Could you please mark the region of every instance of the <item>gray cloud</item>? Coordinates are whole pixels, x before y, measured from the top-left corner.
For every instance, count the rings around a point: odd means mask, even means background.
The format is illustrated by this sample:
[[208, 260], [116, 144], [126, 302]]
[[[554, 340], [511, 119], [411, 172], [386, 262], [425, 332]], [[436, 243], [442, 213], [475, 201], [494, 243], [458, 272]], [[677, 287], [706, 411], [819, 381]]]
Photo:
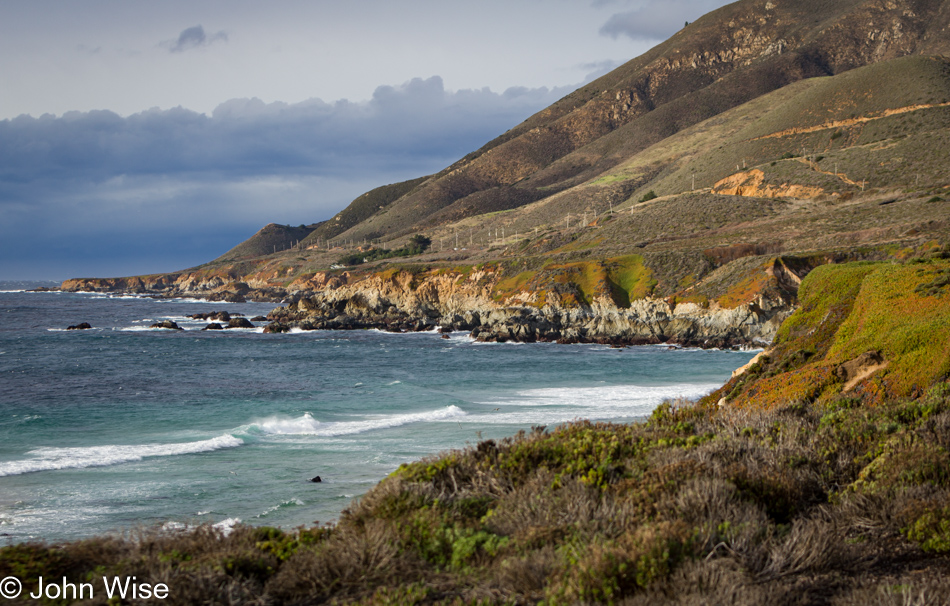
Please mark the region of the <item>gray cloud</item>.
[[181, 32], [177, 40], [164, 43], [171, 53], [180, 52], [200, 47], [207, 46], [218, 41], [228, 41], [227, 32], [221, 31], [211, 35], [207, 35], [201, 24], [187, 28]]
[[635, 40], [664, 40], [683, 27], [686, 21], [690, 22], [715, 9], [728, 4], [730, 0], [647, 0], [635, 9], [614, 14], [600, 29], [600, 34], [614, 38], [625, 36]]
[[[327, 219], [360, 194], [376, 186], [436, 172], [556, 100], [573, 89], [513, 88], [498, 94], [487, 89], [446, 91], [439, 76], [378, 88], [371, 99], [363, 102], [310, 100], [294, 104], [237, 98], [221, 104], [208, 116], [181, 108], [145, 111], [125, 118], [106, 110], [0, 120], [0, 259], [0, 279], [137, 273], [178, 269], [213, 259], [269, 222], [298, 224]], [[53, 275], [36, 269], [42, 263], [66, 274]]]

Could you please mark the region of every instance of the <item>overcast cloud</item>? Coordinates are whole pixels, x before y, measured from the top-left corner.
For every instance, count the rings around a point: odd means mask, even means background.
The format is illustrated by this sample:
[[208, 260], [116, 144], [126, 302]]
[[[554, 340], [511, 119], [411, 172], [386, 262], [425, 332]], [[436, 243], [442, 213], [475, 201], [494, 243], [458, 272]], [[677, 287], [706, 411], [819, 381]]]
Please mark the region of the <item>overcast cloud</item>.
[[[436, 172], [566, 94], [570, 88], [446, 91], [440, 77], [413, 80], [399, 86], [380, 86], [367, 102], [309, 100], [301, 103], [265, 103], [257, 99], [236, 99], [220, 104], [209, 116], [181, 108], [145, 111], [125, 118], [109, 111], [69, 112], [62, 116], [20, 117], [0, 122], [0, 257], [11, 258], [24, 249], [33, 251], [15, 274], [7, 266], [5, 278], [60, 277], [35, 272], [52, 258], [83, 260], [101, 268], [108, 259], [111, 274], [169, 271], [215, 258], [268, 222], [306, 224], [332, 216], [349, 201], [372, 187]], [[66, 276], [82, 271], [79, 262], [71, 270], [60, 264]]]

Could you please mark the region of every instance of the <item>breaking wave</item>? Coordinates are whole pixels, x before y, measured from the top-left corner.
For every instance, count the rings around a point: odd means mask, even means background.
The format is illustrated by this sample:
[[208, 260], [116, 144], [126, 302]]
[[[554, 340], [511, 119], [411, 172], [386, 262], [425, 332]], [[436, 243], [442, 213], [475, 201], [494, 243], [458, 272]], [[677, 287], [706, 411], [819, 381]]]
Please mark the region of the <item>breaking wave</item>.
[[159, 457], [201, 453], [244, 445], [244, 441], [231, 435], [223, 435], [207, 440], [184, 443], [132, 445], [110, 445], [86, 447], [56, 448], [40, 448], [27, 452], [30, 458], [0, 463], [0, 477], [43, 471], [107, 466], [138, 461], [148, 457]]
[[355, 421], [321, 422], [313, 418], [309, 412], [300, 417], [289, 419], [273, 417], [246, 426], [247, 432], [271, 435], [304, 435], [328, 437], [357, 434], [380, 429], [392, 428], [413, 423], [438, 421], [463, 417], [467, 414], [457, 406], [452, 405], [441, 409], [426, 412], [384, 416]]

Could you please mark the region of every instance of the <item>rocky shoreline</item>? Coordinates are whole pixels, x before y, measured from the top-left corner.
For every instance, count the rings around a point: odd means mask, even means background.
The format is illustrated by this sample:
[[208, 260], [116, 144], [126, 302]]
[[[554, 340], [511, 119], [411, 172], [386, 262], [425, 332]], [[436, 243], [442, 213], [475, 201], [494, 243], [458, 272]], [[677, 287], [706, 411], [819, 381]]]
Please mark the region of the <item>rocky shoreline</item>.
[[62, 290], [130, 293], [161, 298], [197, 298], [214, 301], [272, 301], [284, 303], [267, 315], [266, 333], [283, 333], [295, 328], [305, 330], [345, 330], [376, 329], [392, 332], [463, 331], [482, 342], [509, 342], [597, 343], [618, 346], [660, 344], [710, 348], [759, 347], [770, 344], [781, 322], [795, 310], [795, 294], [775, 290], [759, 294], [754, 301], [731, 308], [652, 297], [640, 298], [622, 306], [604, 293], [576, 305], [549, 304], [550, 296], [540, 303], [538, 293], [527, 289], [498, 296], [499, 274], [488, 271], [459, 271], [445, 270], [424, 273], [401, 271], [353, 275], [349, 273], [320, 273], [288, 286], [234, 282], [197, 283], [188, 276], [162, 276], [152, 281], [140, 278], [68, 280]]
[[267, 317], [274, 321], [265, 331], [284, 332], [292, 328], [307, 330], [342, 330], [375, 329], [393, 332], [439, 331], [443, 333], [462, 331], [483, 342], [526, 342], [591, 343], [621, 346], [663, 344], [709, 348], [758, 347], [770, 344], [779, 325], [793, 310], [787, 306], [763, 308], [754, 303], [729, 310], [706, 310], [695, 304], [682, 304], [672, 308], [667, 301], [651, 299], [638, 302], [629, 309], [538, 309], [527, 307], [504, 307], [448, 313], [425, 306], [407, 310], [387, 300], [368, 305], [365, 299], [358, 296], [343, 299], [329, 298], [323, 294], [301, 299], [295, 303], [273, 310]]

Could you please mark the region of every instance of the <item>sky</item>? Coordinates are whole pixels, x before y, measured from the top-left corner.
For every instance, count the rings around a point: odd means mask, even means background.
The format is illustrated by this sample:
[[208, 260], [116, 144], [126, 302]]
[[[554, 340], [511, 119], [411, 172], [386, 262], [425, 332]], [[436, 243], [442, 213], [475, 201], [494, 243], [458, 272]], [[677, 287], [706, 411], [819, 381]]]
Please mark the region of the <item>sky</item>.
[[362, 193], [377, 186], [436, 172], [582, 85], [650, 49], [688, 22], [728, 2], [724, 0], [484, 0], [478, 3], [428, 0], [271, 0], [167, 0], [149, 3], [131, 0], [5, 0], [0, 3], [0, 280], [106, 277], [172, 271], [197, 265], [221, 255], [268, 223], [308, 224], [329, 218]]

